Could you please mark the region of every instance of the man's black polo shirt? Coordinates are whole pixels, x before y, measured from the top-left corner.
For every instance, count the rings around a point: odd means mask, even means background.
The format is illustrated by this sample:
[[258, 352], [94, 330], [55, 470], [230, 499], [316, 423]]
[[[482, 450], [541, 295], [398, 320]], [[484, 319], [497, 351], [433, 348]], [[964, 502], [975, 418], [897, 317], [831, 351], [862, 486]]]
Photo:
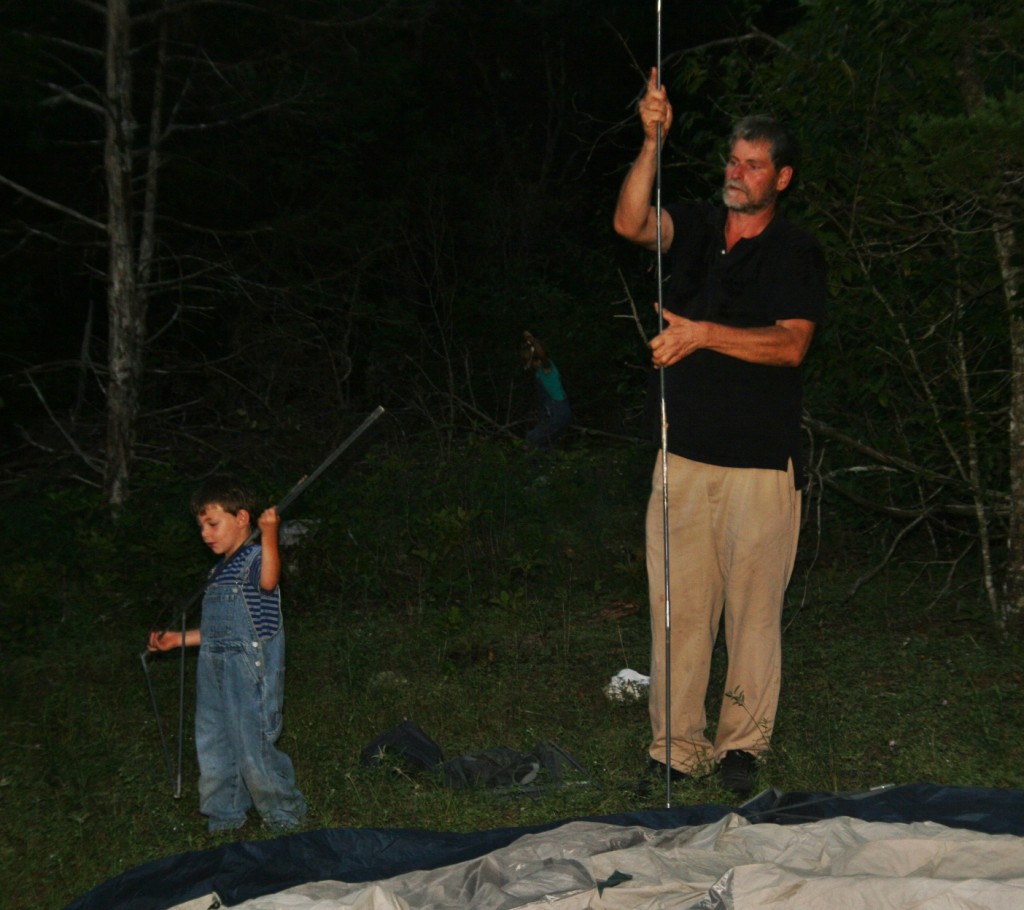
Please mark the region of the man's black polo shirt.
[[[755, 238], [741, 240], [726, 254], [724, 232], [726, 209], [706, 203], [669, 205], [664, 208], [673, 220], [673, 240], [668, 252], [668, 287], [664, 305], [667, 310], [694, 320], [705, 320], [738, 327], [769, 326], [782, 319], [804, 319], [820, 324], [824, 316], [825, 268], [823, 253], [815, 238], [777, 214], [763, 232]], [[709, 350], [700, 350], [665, 370], [669, 452], [683, 457], [720, 466], [785, 470], [792, 458], [799, 486], [803, 485], [800, 427], [802, 392], [799, 368], [753, 364]]]

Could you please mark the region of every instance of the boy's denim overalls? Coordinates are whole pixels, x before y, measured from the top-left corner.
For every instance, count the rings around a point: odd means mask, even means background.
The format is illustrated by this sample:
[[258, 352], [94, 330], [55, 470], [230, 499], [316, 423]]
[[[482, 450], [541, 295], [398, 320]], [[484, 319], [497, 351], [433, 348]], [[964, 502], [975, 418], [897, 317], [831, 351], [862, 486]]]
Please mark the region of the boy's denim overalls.
[[[306, 813], [306, 803], [296, 787], [292, 760], [274, 746], [282, 729], [285, 637], [283, 627], [267, 641], [259, 641], [243, 596], [242, 584], [224, 578], [224, 571], [207, 587], [202, 604], [201, 639], [197, 672], [196, 744], [200, 771], [200, 811], [209, 818], [209, 831], [235, 830], [245, 822], [247, 810], [254, 805], [268, 826], [284, 828], [299, 825]], [[242, 557], [238, 579], [248, 579], [250, 568], [261, 548], [255, 547]]]

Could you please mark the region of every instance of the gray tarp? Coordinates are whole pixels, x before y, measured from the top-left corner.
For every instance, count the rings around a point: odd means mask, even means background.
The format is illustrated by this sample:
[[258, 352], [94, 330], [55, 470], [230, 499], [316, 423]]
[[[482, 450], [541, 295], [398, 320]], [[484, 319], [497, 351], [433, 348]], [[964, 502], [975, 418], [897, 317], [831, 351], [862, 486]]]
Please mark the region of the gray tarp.
[[[69, 904], [67, 910], [208, 910], [216, 894], [225, 906], [318, 908], [347, 906], [513, 908], [533, 905], [650, 908], [665, 907], [766, 907], [765, 895], [777, 900], [771, 907], [864, 908], [972, 908], [1024, 906], [1019, 878], [1024, 872], [1024, 791], [920, 783], [845, 794], [767, 790], [741, 806], [685, 805], [512, 828], [457, 832], [385, 828], [328, 828], [267, 840], [244, 841], [155, 859], [101, 883]], [[335, 901], [316, 905], [311, 898]]]
[[443, 910], [511, 910], [515, 908], [658, 910], [662, 908], [790, 910], [883, 910], [887, 908], [984, 908], [1014, 910], [1024, 907], [1024, 838], [949, 828], [930, 822], [903, 824], [868, 822], [843, 816], [800, 825], [753, 824], [732, 813], [714, 824], [660, 831], [590, 822], [573, 822], [550, 831], [525, 836], [480, 858], [433, 870], [412, 872], [375, 883], [314, 882], [241, 904], [247, 910]]

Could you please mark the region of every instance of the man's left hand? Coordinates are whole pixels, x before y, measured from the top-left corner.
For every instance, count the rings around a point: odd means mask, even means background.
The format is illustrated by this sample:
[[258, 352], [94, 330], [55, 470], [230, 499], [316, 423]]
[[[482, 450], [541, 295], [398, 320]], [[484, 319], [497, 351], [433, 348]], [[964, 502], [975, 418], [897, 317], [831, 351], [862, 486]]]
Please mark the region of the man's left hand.
[[663, 309], [664, 330], [651, 341], [649, 346], [652, 352], [652, 363], [657, 368], [667, 367], [683, 359], [705, 345], [707, 332], [706, 324], [688, 319]]

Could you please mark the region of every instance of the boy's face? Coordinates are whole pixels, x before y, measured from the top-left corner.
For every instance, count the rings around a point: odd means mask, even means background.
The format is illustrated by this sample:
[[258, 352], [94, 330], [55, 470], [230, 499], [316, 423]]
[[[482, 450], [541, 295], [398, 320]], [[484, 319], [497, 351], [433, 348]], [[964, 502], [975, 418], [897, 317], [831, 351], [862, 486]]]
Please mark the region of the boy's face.
[[234, 515], [224, 510], [220, 505], [214, 503], [206, 506], [196, 515], [203, 542], [216, 554], [230, 557], [245, 541], [250, 533], [250, 515], [245, 509], [241, 509]]

